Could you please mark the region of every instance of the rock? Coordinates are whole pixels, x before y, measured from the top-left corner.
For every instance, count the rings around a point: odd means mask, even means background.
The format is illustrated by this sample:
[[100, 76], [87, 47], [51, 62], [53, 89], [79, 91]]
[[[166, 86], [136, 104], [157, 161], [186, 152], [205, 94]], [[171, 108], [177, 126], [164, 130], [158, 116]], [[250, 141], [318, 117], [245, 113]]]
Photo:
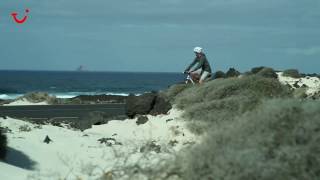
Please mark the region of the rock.
[[50, 136], [47, 135], [44, 140], [43, 142], [47, 144], [48, 144], [53, 141], [48, 137]]
[[107, 146], [118, 145], [122, 145], [122, 143], [115, 140], [117, 139], [114, 138], [101, 138], [97, 140], [101, 143], [99, 144], [106, 144]]
[[156, 100], [157, 95], [155, 95], [157, 94], [153, 92], [151, 93], [146, 93], [139, 96], [136, 96], [132, 95], [128, 96], [126, 104], [126, 115], [130, 118], [134, 118], [134, 116], [138, 114], [142, 115], [149, 114], [151, 110], [152, 110]]
[[90, 104], [113, 103], [125, 103], [127, 96], [112, 95], [108, 95], [103, 94], [99, 95], [83, 95], [77, 96], [73, 98], [71, 98], [70, 102], [72, 102], [74, 104]]
[[302, 76], [299, 72], [298, 70], [294, 69], [290, 69], [283, 71], [283, 74], [281, 75], [288, 77], [297, 78], [301, 78]]
[[169, 121], [173, 121], [173, 119], [172, 118], [168, 119], [166, 121], [167, 124]]
[[139, 116], [137, 119], [136, 124], [139, 125], [144, 124], [149, 120], [147, 116]]
[[213, 78], [213, 79], [224, 78], [226, 77], [226, 74], [222, 71], [218, 71], [214, 73]]
[[157, 153], [160, 153], [161, 151], [161, 146], [156, 144], [155, 141], [151, 141], [151, 142], [146, 143], [146, 145], [145, 145], [140, 148], [140, 152], [142, 153], [146, 152], [153, 151]]
[[12, 130], [7, 127], [0, 127], [0, 131], [2, 131], [2, 133], [12, 133]]
[[104, 112], [99, 111], [95, 111], [89, 113], [85, 116], [80, 119], [76, 119], [72, 122], [70, 124], [70, 119], [69, 122], [70, 126], [74, 128], [79, 129], [82, 131], [86, 129], [88, 129], [92, 127], [92, 125], [99, 125], [106, 124], [111, 120], [123, 120], [129, 118], [125, 115], [121, 115], [113, 116], [108, 114]]
[[298, 86], [299, 81], [296, 81], [293, 85], [294, 88], [300, 88], [299, 84]]
[[255, 67], [251, 69], [251, 73], [256, 74], [262, 70], [263, 69], [267, 67], [261, 66], [259, 67]]
[[179, 143], [177, 140], [170, 140], [168, 144], [171, 146], [174, 146]]
[[2, 132], [2, 129], [0, 129], [0, 160], [4, 160], [6, 156], [7, 150], [7, 139], [6, 135]]
[[273, 78], [277, 79], [278, 77], [278, 76], [275, 71], [271, 68], [265, 68], [261, 69], [259, 72], [255, 73], [259, 76], [261, 76], [267, 78]]
[[151, 111], [150, 112], [151, 116], [152, 115], [167, 114], [168, 112], [172, 107], [171, 103], [164, 97], [159, 94], [156, 98], [155, 101], [154, 105]]
[[227, 71], [226, 76], [227, 78], [234, 77], [238, 77], [240, 74], [240, 72], [233, 68], [231, 68]]

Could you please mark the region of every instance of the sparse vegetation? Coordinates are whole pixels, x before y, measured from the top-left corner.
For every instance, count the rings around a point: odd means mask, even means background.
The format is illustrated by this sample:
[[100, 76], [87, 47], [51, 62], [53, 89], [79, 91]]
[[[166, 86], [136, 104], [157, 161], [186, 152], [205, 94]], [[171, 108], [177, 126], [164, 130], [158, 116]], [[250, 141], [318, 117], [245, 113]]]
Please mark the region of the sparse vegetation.
[[[185, 90], [176, 96], [175, 102], [178, 108], [185, 109], [184, 117], [190, 120], [192, 129], [196, 132], [201, 132], [203, 128], [212, 126], [221, 121], [228, 121], [232, 120], [237, 116], [254, 109], [264, 98], [287, 97], [291, 96], [290, 92], [288, 88], [280, 84], [277, 80], [269, 78], [265, 78], [253, 75], [246, 77], [239, 78], [219, 79], [200, 86], [195, 86]], [[195, 129], [199, 127], [199, 131]]]
[[22, 132], [30, 132], [32, 130], [30, 126], [26, 125], [22, 125], [19, 127], [19, 131]]
[[219, 126], [213, 126], [210, 130], [205, 140], [200, 144], [187, 153], [178, 160], [182, 173], [181, 172], [182, 179], [220, 179], [231, 180], [244, 179], [248, 180], [261, 179], [280, 179], [284, 180], [295, 179], [306, 179], [315, 180], [320, 178], [320, 158], [319, 145], [320, 136], [319, 132], [320, 126], [320, 102], [304, 101], [288, 99], [264, 100], [259, 107], [252, 111], [236, 117], [232, 123], [225, 121], [220, 123]]
[[33, 103], [46, 102], [49, 104], [57, 104], [57, 98], [55, 96], [51, 96], [47, 93], [43, 92], [31, 92], [33, 93], [28, 93], [25, 95], [19, 98], [20, 99], [24, 99], [28, 100], [28, 101]]
[[248, 180], [265, 179], [280, 179], [284, 180], [299, 179], [306, 179], [315, 180], [320, 178], [320, 147], [319, 143], [320, 139], [320, 101], [300, 100], [300, 95], [292, 94], [288, 87], [282, 85], [275, 79], [262, 77], [258, 75], [249, 75], [240, 78], [218, 79], [200, 86], [195, 86], [182, 90], [176, 94], [174, 101], [178, 108], [183, 109], [193, 131], [202, 133], [205, 137], [201, 143], [184, 150], [172, 161], [168, 161], [163, 165], [153, 166], [143, 169], [137, 169], [135, 174], [143, 174], [148, 177], [158, 179], [166, 179], [170, 178], [191, 180], [196, 179], [216, 179], [233, 180], [244, 179]]
[[178, 84], [170, 86], [166, 92], [165, 91], [165, 95], [166, 95], [168, 99], [172, 101], [176, 95], [183, 91], [184, 90], [190, 87], [192, 87], [192, 85], [188, 84]]

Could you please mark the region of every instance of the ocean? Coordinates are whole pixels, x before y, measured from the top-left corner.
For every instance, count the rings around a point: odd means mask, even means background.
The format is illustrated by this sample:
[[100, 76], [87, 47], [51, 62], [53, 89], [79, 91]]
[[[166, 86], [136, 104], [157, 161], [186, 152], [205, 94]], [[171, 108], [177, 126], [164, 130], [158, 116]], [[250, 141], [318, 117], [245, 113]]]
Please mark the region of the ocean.
[[46, 92], [59, 98], [71, 98], [80, 95], [94, 95], [98, 94], [119, 95], [123, 95], [125, 96], [131, 93], [135, 94], [139, 94], [152, 91], [157, 91], [165, 89], [170, 85], [182, 82], [185, 78], [183, 74], [177, 73], [157, 73], [135, 72], [89, 72], [67, 71], [6, 71], [2, 70], [0, 73], [0, 99], [14, 99], [30, 92]]

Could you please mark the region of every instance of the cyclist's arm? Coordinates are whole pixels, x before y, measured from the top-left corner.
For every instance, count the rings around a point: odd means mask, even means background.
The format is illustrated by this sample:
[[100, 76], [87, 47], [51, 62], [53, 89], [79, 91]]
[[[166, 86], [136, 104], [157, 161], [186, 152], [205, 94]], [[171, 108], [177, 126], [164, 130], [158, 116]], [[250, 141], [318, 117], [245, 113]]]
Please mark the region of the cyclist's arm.
[[196, 57], [191, 64], [187, 67], [185, 71], [189, 71], [197, 62]]

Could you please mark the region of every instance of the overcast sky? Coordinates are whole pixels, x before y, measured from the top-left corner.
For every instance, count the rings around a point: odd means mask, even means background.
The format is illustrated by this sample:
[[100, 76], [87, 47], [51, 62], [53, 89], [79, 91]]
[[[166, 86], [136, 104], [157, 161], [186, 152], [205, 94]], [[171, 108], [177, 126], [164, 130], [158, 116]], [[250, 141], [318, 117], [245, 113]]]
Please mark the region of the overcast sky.
[[[169, 72], [181, 72], [193, 59], [193, 46], [199, 46], [203, 47], [214, 70], [225, 70], [230, 67], [244, 71], [256, 66], [268, 66], [280, 69], [296, 68], [304, 72], [314, 72], [319, 73], [320, 63], [320, 0], [314, 0], [161, 0], [18, 0], [0, 0], [0, 69], [55, 70], [74, 70], [80, 65], [84, 65], [88, 70], [103, 71], [146, 71]], [[10, 16], [13, 11], [18, 12], [21, 19], [26, 8], [30, 8], [29, 19], [21, 25], [15, 23]]]

